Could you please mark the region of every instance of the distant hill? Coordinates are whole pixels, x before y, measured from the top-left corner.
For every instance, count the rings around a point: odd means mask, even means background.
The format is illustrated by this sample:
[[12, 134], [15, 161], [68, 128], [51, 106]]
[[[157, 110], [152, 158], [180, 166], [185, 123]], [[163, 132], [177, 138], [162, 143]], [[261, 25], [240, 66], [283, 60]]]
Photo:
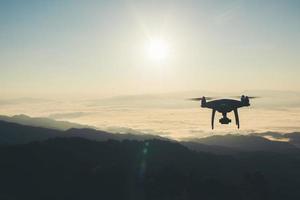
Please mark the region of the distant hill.
[[[106, 141], [111, 139], [116, 140], [133, 140], [142, 141], [152, 139], [157, 139], [167, 141], [172, 141], [170, 139], [154, 135], [142, 134], [125, 134], [111, 133], [104, 131], [94, 129], [82, 128], [83, 129], [74, 128], [64, 131], [60, 130], [29, 126], [2, 121], [0, 121], [0, 144], [23, 144], [36, 141], [48, 140], [49, 138], [62, 137], [68, 138], [73, 137], [78, 137], [98, 141]], [[300, 149], [293, 144], [299, 142], [297, 134], [290, 134], [294, 139], [293, 143], [272, 141], [262, 137], [251, 135], [247, 136], [237, 135], [225, 135], [223, 136], [217, 135], [205, 138], [196, 139], [189, 141], [184, 141], [178, 142], [192, 150], [200, 152], [205, 152], [223, 155], [230, 155], [245, 151], [261, 151], [287, 153], [298, 152]]]
[[108, 139], [121, 140], [128, 139], [142, 141], [140, 140], [153, 139], [167, 140], [169, 139], [158, 136], [150, 135], [145, 134], [145, 135], [122, 134], [118, 134], [92, 129], [88, 129], [86, 128], [82, 129], [78, 129], [74, 128], [64, 131], [52, 129], [22, 125], [14, 123], [4, 121], [0, 121], [0, 144], [23, 144], [36, 141], [46, 140], [50, 138], [61, 137], [79, 137], [92, 140], [101, 141], [110, 140]]
[[300, 132], [292, 132], [294, 133], [290, 133], [284, 134], [284, 137], [289, 139], [289, 142], [294, 145], [300, 148]]
[[270, 132], [267, 132], [263, 133], [256, 133], [251, 135], [258, 136], [264, 136], [273, 138], [277, 140], [286, 140], [291, 144], [292, 144], [297, 147], [300, 148], [300, 132], [284, 133]]
[[183, 141], [179, 143], [185, 146], [191, 150], [199, 152], [205, 152], [220, 155], [233, 155], [242, 152], [242, 150], [234, 148], [235, 147], [229, 147], [214, 145], [210, 145], [197, 142], [189, 141]]
[[51, 129], [36, 127], [27, 126], [9, 122], [4, 121], [0, 121], [0, 144], [22, 144], [31, 142], [45, 140], [50, 138], [62, 136], [62, 131]]
[[[187, 146], [195, 150], [199, 149], [203, 145], [207, 145], [214, 146], [219, 152], [223, 153], [237, 151], [260, 151], [275, 152], [284, 153], [297, 152], [300, 150], [296, 146], [288, 142], [271, 141], [263, 137], [251, 135], [233, 135], [229, 134], [227, 135], [216, 135], [204, 138], [201, 138], [192, 140], [193, 143], [187, 143]], [[197, 143], [201, 145], [197, 146]]]
[[0, 120], [3, 121], [11, 122], [30, 126], [47, 128], [61, 130], [67, 130], [73, 128], [93, 128], [95, 127], [73, 123], [65, 121], [58, 121], [51, 119], [47, 118], [35, 117], [30, 117], [26, 115], [20, 114], [22, 115], [16, 115], [11, 117], [7, 116], [0, 115]]

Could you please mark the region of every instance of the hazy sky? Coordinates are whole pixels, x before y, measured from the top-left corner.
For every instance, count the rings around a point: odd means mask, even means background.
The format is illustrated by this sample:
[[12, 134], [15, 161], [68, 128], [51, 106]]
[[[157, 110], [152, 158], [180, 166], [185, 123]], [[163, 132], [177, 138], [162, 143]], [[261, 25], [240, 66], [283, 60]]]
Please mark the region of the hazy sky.
[[[94, 96], [164, 92], [186, 90], [237, 91], [252, 89], [293, 90], [300, 91], [300, 4], [298, 0], [258, 0], [244, 1], [240, 0], [216, 1], [129, 1], [98, 1], [44, 0], [28, 1], [0, 0], [0, 85], [1, 95], [13, 96], [84, 95]], [[166, 50], [162, 59], [156, 60], [149, 56], [148, 48], [152, 40], [161, 40]]]

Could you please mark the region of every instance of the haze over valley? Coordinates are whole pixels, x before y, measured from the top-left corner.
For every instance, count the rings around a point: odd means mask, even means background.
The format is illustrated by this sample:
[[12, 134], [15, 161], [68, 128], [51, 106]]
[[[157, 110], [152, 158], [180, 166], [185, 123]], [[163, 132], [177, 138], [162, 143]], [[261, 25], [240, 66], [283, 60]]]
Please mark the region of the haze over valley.
[[[68, 121], [93, 127], [112, 132], [129, 133], [129, 132], [154, 134], [174, 139], [183, 139], [209, 136], [213, 134], [226, 134], [231, 133], [238, 134], [257, 133], [270, 131], [282, 133], [295, 132], [300, 131], [300, 95], [296, 92], [268, 91], [256, 91], [245, 91], [240, 94], [246, 93], [252, 95], [261, 95], [263, 98], [252, 100], [250, 108], [244, 108], [240, 109], [241, 129], [237, 130], [235, 126], [231, 124], [223, 126], [217, 123], [214, 131], [211, 130], [210, 124], [211, 110], [200, 108], [200, 103], [187, 101], [188, 98], [201, 95], [204, 93], [211, 96], [229, 96], [234, 93], [221, 94], [223, 93], [201, 91], [181, 92], [164, 94], [134, 95], [112, 97], [92, 99], [81, 98], [75, 99], [28, 99], [2, 100], [0, 106], [0, 112], [4, 115], [11, 116], [21, 114], [25, 114], [32, 117], [44, 117], [58, 120]], [[217, 114], [216, 118], [219, 119], [221, 115]], [[233, 119], [233, 113], [229, 114]]]

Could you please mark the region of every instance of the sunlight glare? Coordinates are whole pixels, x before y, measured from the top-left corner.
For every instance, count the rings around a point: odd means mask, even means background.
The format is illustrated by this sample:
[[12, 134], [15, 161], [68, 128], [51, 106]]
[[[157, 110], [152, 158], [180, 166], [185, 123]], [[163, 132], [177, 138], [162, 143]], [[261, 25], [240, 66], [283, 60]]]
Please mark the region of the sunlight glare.
[[147, 52], [150, 59], [156, 61], [161, 61], [166, 59], [169, 53], [169, 49], [167, 44], [164, 40], [160, 39], [151, 39], [147, 45]]

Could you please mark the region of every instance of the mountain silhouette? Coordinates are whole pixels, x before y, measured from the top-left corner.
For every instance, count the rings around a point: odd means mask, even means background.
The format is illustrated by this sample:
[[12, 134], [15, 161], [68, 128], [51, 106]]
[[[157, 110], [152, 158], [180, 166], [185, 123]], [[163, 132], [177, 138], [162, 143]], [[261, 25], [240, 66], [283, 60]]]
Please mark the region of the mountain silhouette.
[[71, 128], [93, 128], [95, 127], [73, 123], [65, 121], [58, 121], [51, 119], [47, 118], [35, 117], [30, 117], [26, 115], [22, 114], [20, 115], [16, 115], [11, 117], [7, 116], [0, 115], [0, 120], [3, 121], [11, 122], [30, 126], [47, 128], [61, 130], [67, 130]]
[[213, 146], [216, 148], [222, 148], [219, 150], [223, 153], [235, 151], [264, 151], [271, 152], [286, 153], [297, 152], [300, 150], [296, 146], [291, 143], [287, 142], [273, 141], [267, 139], [263, 137], [251, 135], [235, 135], [230, 134], [226, 135], [216, 135], [204, 138], [196, 139], [192, 140], [193, 143], [186, 143], [189, 147], [194, 149], [199, 148], [196, 144]]
[[[31, 142], [45, 140], [50, 138], [63, 137], [69, 138], [70, 137], [78, 137], [98, 141], [104, 141], [112, 139], [115, 140], [134, 140], [141, 141], [151, 139], [157, 139], [167, 141], [172, 141], [170, 139], [154, 135], [144, 134], [118, 134], [94, 129], [84, 128], [79, 129], [77, 128], [72, 128], [65, 131], [59, 130], [28, 126], [8, 122], [0, 120], [0, 144], [23, 144]], [[298, 152], [300, 150], [297, 145], [300, 141], [300, 134], [296, 133], [292, 133], [285, 136], [291, 138], [291, 142], [284, 142], [272, 141], [257, 135], [223, 135], [216, 135], [204, 138], [193, 139], [189, 141], [176, 141], [192, 150], [217, 154], [224, 154], [222, 155], [235, 154], [244, 151], [262, 151], [284, 153]]]
[[62, 136], [62, 131], [51, 129], [36, 127], [26, 126], [14, 123], [2, 121], [0, 121], [0, 144], [18, 144], [29, 143], [29, 142], [45, 140], [50, 138]]
[[[180, 142], [168, 140], [164, 138], [148, 139], [156, 136], [146, 135], [112, 134], [107, 132], [90, 129], [70, 129], [66, 131], [27, 126], [8, 122], [0, 121], [0, 199], [46, 199], [71, 200], [92, 199], [145, 199], [149, 200], [182, 199], [192, 200], [201, 199], [211, 200], [216, 199], [244, 199], [259, 200], [300, 199], [300, 193], [297, 187], [300, 179], [300, 153], [297, 148], [289, 143], [276, 142], [254, 136], [242, 136], [238, 135], [214, 136], [187, 142]], [[273, 150], [278, 147], [277, 151]]]
[[186, 199], [190, 200], [203, 199], [209, 200], [216, 199], [242, 199], [261, 200], [270, 199], [274, 200], [285, 199], [299, 199], [300, 193], [297, 189], [300, 178], [299, 170], [300, 164], [299, 155], [285, 155], [277, 153], [257, 152], [240, 153], [234, 156], [224, 156], [192, 151], [180, 144], [175, 142], [156, 140], [137, 141], [133, 140], [125, 140], [121, 141], [111, 140], [99, 142], [73, 137], [75, 138], [55, 138], [44, 141], [18, 145], [0, 146], [0, 199], [50, 199], [70, 199], [74, 200], [89, 199], [146, 199], [153, 200], [176, 199]]
[[99, 141], [103, 141], [111, 139], [117, 140], [121, 140], [128, 139], [141, 141], [140, 140], [152, 139], [169, 140], [169, 139], [158, 136], [143, 134], [139, 135], [129, 134], [118, 134], [92, 129], [88, 129], [86, 128], [82, 129], [72, 128], [68, 130], [64, 131], [54, 129], [50, 129], [30, 126], [22, 125], [14, 123], [3, 121], [0, 120], [0, 144], [23, 144], [36, 141], [40, 141], [45, 140], [50, 138], [63, 137], [79, 137]]
[[300, 147], [300, 132], [292, 132], [294, 133], [290, 133], [284, 134], [285, 139], [286, 138], [288, 138], [290, 143], [298, 147]]

